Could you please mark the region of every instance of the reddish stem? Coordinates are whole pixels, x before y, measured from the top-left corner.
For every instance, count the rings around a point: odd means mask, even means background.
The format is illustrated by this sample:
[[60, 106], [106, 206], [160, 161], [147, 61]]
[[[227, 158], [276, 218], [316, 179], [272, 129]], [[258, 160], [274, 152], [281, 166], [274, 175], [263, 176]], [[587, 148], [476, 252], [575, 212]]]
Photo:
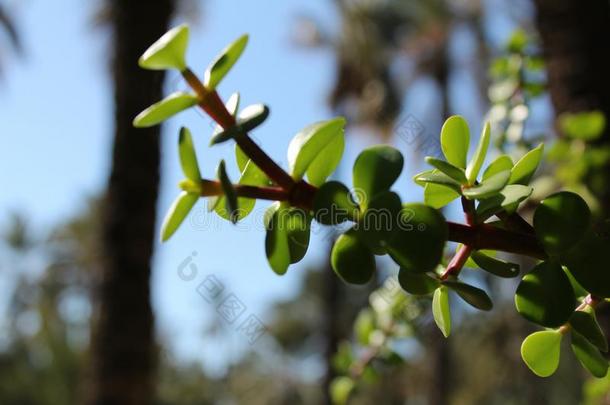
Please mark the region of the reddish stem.
[[463, 267], [470, 256], [474, 249], [469, 245], [463, 245], [460, 249], [454, 256], [444, 272], [441, 276], [441, 280], [445, 280], [452, 276], [457, 276]]
[[[216, 91], [208, 91], [195, 74], [188, 68], [182, 72], [183, 77], [195, 92], [201, 99], [199, 105], [214, 121], [224, 129], [231, 127], [236, 123], [235, 119], [229, 112]], [[296, 183], [292, 177], [278, 165], [246, 134], [243, 136], [237, 137], [235, 141], [247, 156], [277, 184], [287, 190], [291, 190]]]

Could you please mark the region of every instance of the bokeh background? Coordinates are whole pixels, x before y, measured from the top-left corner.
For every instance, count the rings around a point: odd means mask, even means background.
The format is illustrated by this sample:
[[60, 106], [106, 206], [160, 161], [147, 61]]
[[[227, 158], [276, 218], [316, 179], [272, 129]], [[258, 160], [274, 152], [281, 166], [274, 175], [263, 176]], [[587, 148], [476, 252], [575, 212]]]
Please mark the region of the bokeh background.
[[[232, 146], [207, 147], [213, 125], [208, 117], [192, 109], [154, 130], [131, 130], [130, 121], [137, 112], [169, 92], [187, 88], [179, 75], [140, 72], [136, 57], [168, 27], [184, 22], [192, 24], [188, 63], [200, 75], [219, 50], [242, 33], [251, 34], [247, 51], [218, 89], [223, 98], [238, 90], [245, 105], [259, 101], [271, 106], [271, 118], [253, 134], [256, 141], [284, 167], [289, 139], [307, 124], [341, 114], [348, 118], [346, 153], [335, 177], [349, 182], [353, 159], [365, 145], [390, 142], [406, 156], [405, 172], [395, 187], [405, 200], [420, 201], [423, 193], [409, 179], [422, 168], [424, 156], [438, 154], [438, 134], [444, 118], [454, 113], [465, 116], [476, 139], [485, 119], [492, 121], [496, 154], [502, 151], [516, 157], [541, 140], [552, 146], [551, 164], [542, 171], [538, 190], [574, 189], [584, 194], [600, 215], [608, 214], [608, 132], [603, 125], [591, 140], [573, 139], [556, 120], [563, 113], [592, 112], [604, 118], [610, 109], [609, 63], [605, 58], [610, 28], [610, 6], [607, 1], [487, 0], [282, 0], [234, 0], [74, 1], [8, 0], [0, 2], [0, 345], [0, 404], [105, 404], [330, 404], [330, 381], [343, 374], [341, 362], [352, 361], [364, 352], [352, 325], [370, 305], [373, 290], [387, 291], [398, 268], [383, 260], [376, 281], [362, 288], [344, 286], [332, 273], [327, 260], [334, 230], [316, 225], [307, 257], [280, 278], [269, 269], [264, 255], [262, 217], [267, 204], [259, 202], [253, 214], [236, 227], [207, 211], [203, 200], [169, 243], [159, 244], [158, 224], [174, 197], [181, 177], [175, 145], [179, 126], [188, 126], [195, 136], [202, 172], [211, 177], [221, 157], [232, 167]], [[591, 380], [572, 359], [564, 361], [558, 374], [546, 380], [534, 377], [519, 358], [519, 344], [531, 329], [516, 313], [510, 300], [516, 284], [473, 275], [472, 282], [489, 289], [499, 303], [489, 315], [459, 308], [455, 335], [446, 342], [435, 329], [426, 302], [405, 302], [411, 313], [403, 319], [407, 332], [393, 342], [393, 357], [371, 364], [348, 401], [355, 404], [606, 404], [608, 380]], [[222, 294], [214, 299], [205, 286], [222, 286]], [[459, 212], [449, 206], [444, 215], [460, 220]], [[227, 303], [237, 304], [239, 314], [225, 312]], [[254, 319], [259, 329], [243, 327]]]

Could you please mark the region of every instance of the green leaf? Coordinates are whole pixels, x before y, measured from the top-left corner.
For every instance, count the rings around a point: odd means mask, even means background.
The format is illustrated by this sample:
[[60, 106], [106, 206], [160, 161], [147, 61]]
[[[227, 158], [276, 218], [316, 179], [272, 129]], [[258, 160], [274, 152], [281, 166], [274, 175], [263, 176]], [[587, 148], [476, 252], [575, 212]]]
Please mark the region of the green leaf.
[[290, 249], [286, 227], [282, 226], [280, 214], [280, 203], [278, 202], [269, 207], [266, 213], [265, 227], [266, 227], [265, 249], [268, 262], [275, 273], [279, 275], [285, 274], [291, 262]]
[[544, 147], [541, 143], [540, 145], [526, 154], [516, 163], [512, 169], [509, 184], [518, 184], [527, 185], [530, 181], [534, 174], [542, 158]]
[[427, 295], [433, 293], [440, 285], [438, 280], [426, 274], [414, 273], [406, 269], [401, 268], [398, 275], [398, 281], [402, 288], [407, 292], [414, 295]]
[[562, 263], [567, 266], [570, 272], [582, 287], [594, 295], [605, 298], [610, 296], [610, 271], [607, 271], [608, 253], [610, 250], [610, 241], [607, 236], [601, 235], [597, 235], [593, 230], [589, 230], [576, 245], [566, 252], [562, 252], [561, 259]]
[[426, 183], [424, 190], [424, 200], [425, 204], [430, 206], [436, 209], [440, 209], [461, 196], [453, 189], [440, 185], [432, 183]]
[[570, 318], [569, 322], [573, 330], [577, 332], [588, 340], [592, 344], [596, 346], [600, 350], [606, 352], [608, 351], [608, 345], [607, 340], [596, 319], [594, 311], [589, 311], [579, 310], [574, 312]]
[[608, 362], [600, 352], [598, 348], [592, 344], [584, 337], [577, 332], [572, 331], [571, 347], [578, 360], [591, 374], [597, 378], [601, 378], [605, 377], [608, 371]]
[[210, 145], [213, 145], [224, 142], [230, 139], [234, 139], [245, 134], [259, 126], [268, 118], [270, 110], [265, 104], [254, 104], [243, 109], [238, 115], [236, 122], [236, 124], [231, 127], [225, 129], [221, 129], [220, 132], [216, 131], [211, 138]]
[[562, 253], [569, 249], [581, 239], [590, 226], [591, 218], [591, 213], [587, 204], [581, 197], [574, 193], [564, 191], [552, 195], [541, 201], [534, 214], [533, 222], [536, 235], [543, 245], [547, 253], [553, 255]]
[[344, 281], [351, 284], [365, 284], [371, 280], [375, 271], [375, 258], [373, 252], [357, 237], [357, 233], [352, 229], [341, 235], [336, 241], [331, 252], [331, 264], [336, 274]]
[[199, 195], [182, 191], [173, 203], [166, 215], [161, 228], [161, 241], [164, 242], [168, 240], [175, 232], [179, 227], [186, 217], [199, 198]]
[[466, 184], [467, 182], [466, 176], [464, 170], [453, 165], [445, 161], [431, 157], [425, 157], [426, 162], [433, 166], [441, 172], [452, 178], [454, 180], [461, 184]]
[[388, 145], [379, 145], [367, 148], [360, 153], [355, 162], [353, 168], [353, 182], [354, 186], [357, 190], [362, 201], [358, 201], [362, 207], [366, 207], [375, 195], [390, 189], [399, 176], [402, 170], [404, 162], [402, 154], [396, 149]]
[[240, 57], [244, 50], [248, 42], [248, 35], [243, 35], [226, 47], [209, 66], [205, 72], [204, 77], [204, 85], [209, 91], [214, 90], [230, 70]]
[[152, 70], [162, 70], [174, 68], [182, 71], [186, 69], [185, 55], [189, 36], [189, 27], [185, 23], [170, 30], [148, 48], [140, 58], [138, 62], [140, 67]]
[[414, 204], [404, 204], [396, 228], [387, 246], [387, 251], [395, 262], [413, 272], [422, 273], [433, 271], [441, 260], [443, 251], [448, 235], [448, 229], [446, 221], [440, 212], [423, 204], [412, 203]]
[[133, 121], [133, 125], [138, 128], [150, 127], [158, 124], [166, 120], [172, 116], [197, 104], [199, 100], [198, 96], [182, 92], [175, 92], [162, 100], [152, 105], [137, 115]]
[[443, 173], [436, 170], [428, 171], [417, 174], [414, 178], [414, 181], [419, 184], [434, 184], [450, 188], [457, 193], [461, 194], [461, 185], [456, 181], [450, 177]]
[[569, 113], [563, 113], [558, 117], [559, 126], [564, 134], [574, 139], [581, 139], [587, 141], [598, 139], [602, 134], [606, 126], [606, 119], [602, 111], [589, 111], [591, 112]]
[[541, 262], [530, 273], [524, 276], [516, 291], [515, 300], [517, 311], [524, 317], [534, 323], [547, 327], [559, 327], [566, 323], [574, 311], [575, 298], [573, 290], [569, 280], [559, 264], [551, 262]]
[[532, 194], [533, 188], [528, 186], [518, 185], [507, 185], [495, 196], [481, 200], [476, 209], [477, 217], [481, 219], [487, 218], [501, 211], [510, 209], [514, 207], [516, 208], [520, 203], [524, 201]]
[[460, 168], [465, 169], [466, 165], [467, 155], [469, 147], [470, 138], [468, 125], [464, 118], [458, 115], [454, 115], [446, 120], [441, 130], [441, 148], [448, 162]]
[[227, 174], [224, 160], [221, 160], [218, 166], [217, 171], [217, 176], [221, 184], [222, 189], [224, 194], [225, 207], [229, 215], [231, 222], [235, 223], [239, 220], [239, 215], [237, 195], [235, 190]]
[[296, 180], [301, 180], [306, 173], [310, 179], [313, 185], [321, 185], [334, 170], [341, 159], [344, 147], [344, 129], [346, 122], [344, 118], [340, 117], [331, 120], [319, 122], [306, 127], [297, 134], [292, 140], [289, 145], [288, 152], [288, 160], [292, 177]]
[[487, 179], [480, 184], [462, 190], [462, 194], [469, 199], [484, 199], [492, 197], [500, 192], [504, 188], [508, 181], [510, 176], [510, 171], [504, 171], [496, 174]]
[[293, 264], [299, 262], [305, 255], [307, 251], [310, 239], [310, 233], [311, 217], [307, 212], [301, 209], [292, 207], [285, 208], [281, 208], [279, 212], [281, 226], [285, 228], [288, 241], [290, 256], [290, 263]]
[[478, 251], [476, 251], [471, 254], [471, 258], [477, 266], [486, 271], [497, 276], [505, 278], [512, 278], [518, 276], [520, 269], [519, 264], [511, 263], [498, 259], [494, 258]]
[[549, 377], [555, 372], [559, 364], [560, 354], [560, 346], [563, 335], [559, 332], [554, 330], [536, 332], [528, 336], [523, 342], [521, 349], [521, 354], [523, 359], [527, 366], [531, 369], [533, 373], [540, 377]]
[[191, 133], [189, 129], [185, 127], [180, 128], [179, 141], [179, 152], [181, 167], [186, 177], [194, 182], [199, 182], [201, 178]]
[[385, 254], [386, 248], [400, 223], [400, 219], [402, 215], [402, 203], [400, 197], [394, 192], [390, 191], [386, 191], [376, 195], [370, 202], [368, 207], [357, 224], [356, 228], [361, 239], [377, 254]]
[[471, 185], [475, 184], [478, 175], [482, 165], [485, 160], [490, 140], [490, 126], [489, 122], [486, 122], [482, 131], [477, 148], [474, 155], [471, 160], [466, 169], [466, 176], [469, 184]]
[[494, 175], [500, 172], [508, 170], [510, 171], [513, 167], [513, 163], [511, 157], [507, 155], [501, 155], [494, 160], [485, 170], [483, 174], [482, 179], [484, 181]]
[[485, 291], [474, 286], [455, 280], [447, 280], [442, 282], [443, 285], [454, 291], [466, 302], [476, 308], [481, 310], [488, 311], [493, 308], [493, 303]]
[[351, 393], [355, 389], [355, 384], [353, 380], [349, 377], [345, 376], [340, 376], [333, 379], [331, 383], [330, 389], [330, 393], [333, 405], [346, 405]]
[[446, 287], [442, 286], [436, 289], [433, 296], [432, 311], [435, 322], [442, 333], [446, 338], [450, 335], [451, 329], [451, 317], [448, 291]]
[[315, 220], [324, 225], [336, 225], [349, 220], [357, 220], [359, 213], [359, 208], [352, 200], [349, 190], [345, 184], [337, 181], [330, 181], [321, 185], [316, 194], [313, 203], [314, 216]]
[[[269, 185], [269, 180], [265, 173], [260, 170], [252, 161], [248, 160], [239, 180], [238, 183], [242, 185], [256, 186], [260, 187]], [[238, 211], [237, 220], [242, 220], [250, 214], [254, 208], [256, 203], [256, 199], [242, 197], [238, 197]], [[225, 205], [226, 204], [224, 196], [219, 196], [214, 208], [214, 209], [218, 215], [227, 220], [231, 220], [230, 213], [226, 210]]]

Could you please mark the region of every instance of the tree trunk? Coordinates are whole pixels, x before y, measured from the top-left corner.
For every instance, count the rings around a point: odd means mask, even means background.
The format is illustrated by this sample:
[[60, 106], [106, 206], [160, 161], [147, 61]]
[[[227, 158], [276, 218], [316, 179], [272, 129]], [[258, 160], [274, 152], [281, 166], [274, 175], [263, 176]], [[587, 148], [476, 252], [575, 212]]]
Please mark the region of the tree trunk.
[[[610, 58], [608, 58], [608, 40], [610, 36], [610, 3], [606, 0], [575, 1], [571, 0], [533, 0], [537, 8], [536, 20], [537, 26], [542, 42], [544, 54], [547, 64], [549, 88], [551, 99], [556, 113], [601, 110], [610, 122]], [[592, 187], [600, 201], [605, 215], [610, 214], [610, 187]], [[607, 126], [600, 142], [610, 145], [610, 125]]]
[[132, 121], [136, 114], [161, 98], [164, 73], [141, 70], [136, 62], [143, 51], [166, 31], [173, 9], [173, 0], [133, 0], [129, 1], [109, 0], [113, 33], [113, 68], [115, 112], [115, 133], [112, 164], [103, 213], [102, 266], [94, 293], [97, 305], [92, 337], [90, 384], [86, 397], [89, 404], [151, 404], [154, 393], [154, 379], [156, 370], [156, 348], [154, 338], [154, 323], [150, 300], [150, 286], [151, 260], [156, 226], [155, 221], [159, 179], [159, 127], [142, 130], [133, 128]]

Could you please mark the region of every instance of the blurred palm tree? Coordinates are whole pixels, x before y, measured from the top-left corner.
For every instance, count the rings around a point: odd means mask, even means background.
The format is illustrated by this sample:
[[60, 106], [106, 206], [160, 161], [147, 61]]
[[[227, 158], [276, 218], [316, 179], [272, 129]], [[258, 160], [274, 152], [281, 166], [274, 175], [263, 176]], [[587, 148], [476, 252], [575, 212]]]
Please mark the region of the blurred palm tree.
[[151, 404], [154, 395], [157, 349], [154, 336], [154, 321], [150, 299], [151, 261], [156, 230], [156, 206], [159, 184], [160, 147], [159, 142], [160, 128], [136, 129], [132, 126], [132, 120], [140, 111], [162, 98], [164, 73], [148, 71], [138, 68], [138, 58], [150, 45], [166, 31], [176, 6], [176, 0], [106, 0], [104, 14], [112, 30], [112, 72], [115, 110], [114, 139], [111, 168], [102, 216], [101, 266], [94, 291], [96, 302], [96, 315], [92, 334], [90, 382], [86, 395], [88, 404]]

